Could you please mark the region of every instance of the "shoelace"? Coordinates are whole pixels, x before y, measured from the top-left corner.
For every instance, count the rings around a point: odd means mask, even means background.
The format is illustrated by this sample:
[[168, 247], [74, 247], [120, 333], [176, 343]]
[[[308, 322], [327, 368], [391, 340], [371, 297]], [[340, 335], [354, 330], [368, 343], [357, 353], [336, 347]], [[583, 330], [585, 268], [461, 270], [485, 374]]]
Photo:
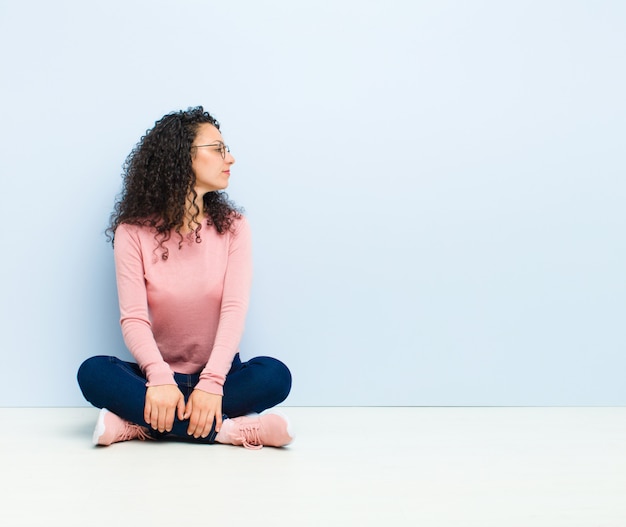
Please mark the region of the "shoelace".
[[240, 426], [239, 430], [241, 435], [238, 439], [242, 441], [243, 446], [248, 449], [253, 449], [257, 450], [263, 447], [259, 434], [259, 424], [249, 424]]
[[145, 440], [149, 440], [153, 438], [146, 432], [144, 428], [138, 425], [128, 423], [120, 435], [119, 441], [125, 441], [134, 439]]

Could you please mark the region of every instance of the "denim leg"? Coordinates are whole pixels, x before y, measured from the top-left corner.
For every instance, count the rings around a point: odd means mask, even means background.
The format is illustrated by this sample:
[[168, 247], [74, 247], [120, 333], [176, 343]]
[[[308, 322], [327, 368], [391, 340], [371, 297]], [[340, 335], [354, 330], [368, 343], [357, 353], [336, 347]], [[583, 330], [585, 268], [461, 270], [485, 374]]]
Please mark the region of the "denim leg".
[[142, 426], [146, 426], [143, 416], [144, 410], [146, 387], [146, 380], [139, 369], [138, 365], [123, 361], [115, 357], [105, 356], [96, 356], [88, 359], [80, 366], [77, 377], [79, 386], [86, 400], [98, 408], [106, 408], [122, 418]]
[[224, 394], [222, 406], [224, 414], [229, 417], [236, 417], [255, 412], [259, 413], [280, 403], [286, 399], [291, 389], [292, 381], [291, 373], [285, 364], [278, 360], [270, 357], [255, 357], [246, 362], [241, 362], [238, 353], [233, 362], [231, 369], [226, 378], [224, 386]]
[[[151, 435], [158, 439], [173, 439], [204, 443], [213, 443], [216, 435], [213, 427], [208, 437], [195, 439], [187, 434], [188, 422], [175, 418], [172, 431], [168, 433], [159, 433], [151, 429], [144, 419], [144, 412], [146, 389], [146, 380], [138, 365], [109, 356], [97, 356], [86, 360], [80, 367], [78, 373], [78, 383], [86, 400], [97, 408], [106, 408], [126, 420], [149, 428]], [[269, 357], [257, 357], [242, 363], [237, 353], [225, 381], [222, 408], [224, 417], [236, 417], [255, 412], [259, 413], [284, 401], [290, 392], [292, 381], [290, 370], [279, 360]], [[199, 378], [198, 374], [189, 375], [176, 373], [175, 378], [186, 402]]]
[[[180, 439], [203, 443], [213, 443], [216, 433], [212, 430], [207, 438], [194, 438], [187, 434], [188, 421], [180, 421], [176, 416], [171, 433], [160, 433], [154, 430], [144, 421], [144, 412], [146, 389], [146, 380], [137, 364], [123, 361], [115, 357], [105, 356], [97, 356], [86, 360], [80, 367], [78, 373], [78, 382], [86, 400], [98, 408], [105, 408], [126, 420], [149, 428], [151, 435], [156, 439]], [[182, 381], [180, 387], [187, 400], [190, 393]], [[176, 374], [178, 383], [188, 376], [181, 374]]]

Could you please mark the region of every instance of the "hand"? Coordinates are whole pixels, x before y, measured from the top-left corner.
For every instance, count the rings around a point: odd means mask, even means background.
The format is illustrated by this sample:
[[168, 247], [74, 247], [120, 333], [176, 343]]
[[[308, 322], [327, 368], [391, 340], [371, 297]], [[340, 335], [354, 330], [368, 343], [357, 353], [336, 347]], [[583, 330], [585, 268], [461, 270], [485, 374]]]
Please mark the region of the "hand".
[[147, 388], [144, 411], [144, 419], [152, 428], [162, 433], [171, 431], [173, 426], [175, 415], [177, 410], [179, 420], [182, 420], [185, 408], [185, 404], [184, 397], [177, 385], [158, 385]]
[[215, 431], [219, 433], [222, 423], [222, 396], [202, 391], [198, 389], [194, 389], [187, 402], [184, 414], [184, 419], [189, 419], [189, 425], [187, 433], [195, 438], [206, 438], [210, 432], [215, 419]]

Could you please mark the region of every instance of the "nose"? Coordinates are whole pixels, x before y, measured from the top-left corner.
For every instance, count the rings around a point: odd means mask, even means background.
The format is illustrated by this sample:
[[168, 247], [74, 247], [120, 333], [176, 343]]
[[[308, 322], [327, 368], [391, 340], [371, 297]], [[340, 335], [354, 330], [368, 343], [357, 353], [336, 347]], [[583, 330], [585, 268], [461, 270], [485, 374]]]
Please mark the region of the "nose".
[[231, 165], [235, 163], [235, 159], [233, 155], [229, 152], [226, 152], [225, 160], [226, 162], [227, 163]]

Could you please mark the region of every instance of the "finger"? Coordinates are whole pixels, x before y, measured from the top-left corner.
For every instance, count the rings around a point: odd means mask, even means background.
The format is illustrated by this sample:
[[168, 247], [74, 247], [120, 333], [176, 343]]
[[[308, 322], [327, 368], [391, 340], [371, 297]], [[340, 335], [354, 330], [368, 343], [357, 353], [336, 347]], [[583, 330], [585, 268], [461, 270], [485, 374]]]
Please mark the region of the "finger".
[[167, 411], [167, 407], [161, 407], [160, 409], [159, 407], [158, 420], [157, 418], [158, 428], [159, 432], [164, 432], [165, 430]]
[[221, 411], [217, 413], [215, 417], [215, 431], [217, 434], [220, 430], [223, 422], [222, 417]]
[[146, 424], [150, 424], [151, 420], [151, 405], [150, 401], [146, 399], [145, 405], [144, 408], [144, 420]]
[[207, 415], [207, 418], [204, 424], [204, 427], [201, 434], [201, 437], [206, 438], [209, 434], [211, 431], [215, 417], [215, 413], [211, 412]]
[[152, 428], [156, 430], [157, 419], [158, 413], [158, 407], [154, 404], [150, 403], [150, 412], [147, 421]]
[[194, 435], [198, 426], [200, 417], [200, 411], [199, 410], [191, 412], [189, 419], [189, 423], [188, 432], [189, 435]]
[[165, 423], [165, 431], [169, 432], [172, 430], [174, 418], [175, 410], [174, 408], [169, 408], [166, 410]]
[[151, 427], [155, 430], [159, 429], [158, 428], [158, 415], [159, 411], [158, 406], [154, 405], [153, 404], [151, 412], [150, 421]]
[[185, 404], [184, 397], [181, 392], [181, 396], [179, 398], [177, 405], [177, 412], [179, 420], [183, 420], [185, 415]]
[[200, 437], [203, 431], [205, 422], [206, 420], [206, 413], [204, 412], [200, 412], [197, 421], [195, 429], [193, 435], [196, 439]]
[[213, 420], [213, 412], [209, 411], [206, 415], [206, 416], [205, 420], [203, 420], [201, 429], [199, 434], [202, 438], [206, 438], [212, 426]]
[[189, 419], [193, 412], [193, 406], [192, 397], [190, 397], [185, 407], [183, 419]]

